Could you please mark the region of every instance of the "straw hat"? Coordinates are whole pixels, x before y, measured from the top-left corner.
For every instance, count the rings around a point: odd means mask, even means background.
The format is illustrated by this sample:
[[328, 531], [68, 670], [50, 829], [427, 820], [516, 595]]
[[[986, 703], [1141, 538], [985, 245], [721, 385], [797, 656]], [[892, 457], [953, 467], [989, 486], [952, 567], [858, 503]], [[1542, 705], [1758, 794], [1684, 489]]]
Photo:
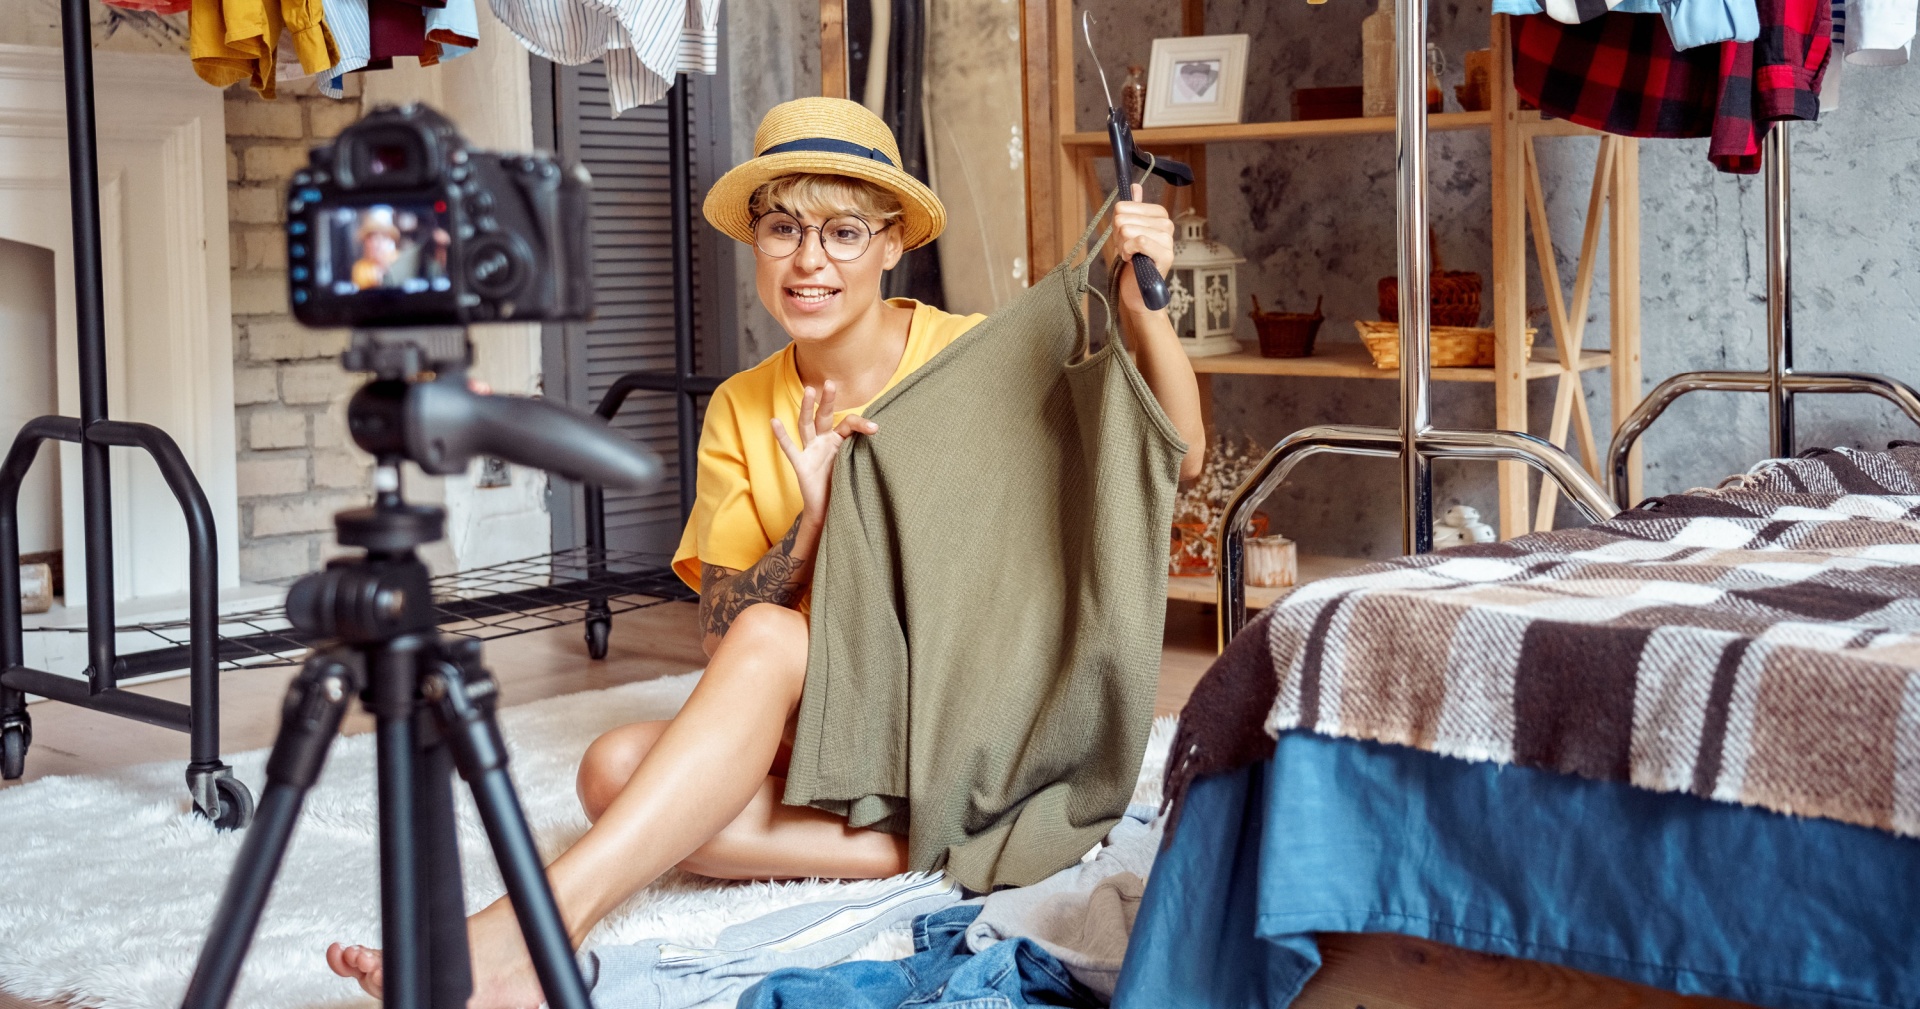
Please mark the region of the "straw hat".
[[394, 213], [391, 208], [382, 206], [373, 206], [363, 213], [359, 221], [356, 233], [356, 240], [363, 241], [371, 234], [380, 233], [397, 240], [401, 237], [401, 232], [394, 219]]
[[753, 193], [771, 180], [790, 174], [828, 174], [862, 179], [895, 194], [904, 209], [899, 222], [906, 250], [919, 247], [935, 239], [945, 227], [946, 211], [934, 192], [899, 167], [902, 161], [895, 138], [885, 122], [861, 104], [844, 99], [811, 97], [780, 103], [765, 115], [753, 141], [756, 157], [728, 171], [711, 188], [703, 204], [703, 213], [712, 226], [742, 243], [753, 243], [753, 224], [748, 206]]

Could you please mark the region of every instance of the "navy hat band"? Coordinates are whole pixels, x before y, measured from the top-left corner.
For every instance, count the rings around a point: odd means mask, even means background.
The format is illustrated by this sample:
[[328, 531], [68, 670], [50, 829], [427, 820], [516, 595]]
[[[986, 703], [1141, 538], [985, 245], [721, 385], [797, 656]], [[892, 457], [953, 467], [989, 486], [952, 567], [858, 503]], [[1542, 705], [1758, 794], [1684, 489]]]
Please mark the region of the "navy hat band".
[[760, 152], [759, 157], [791, 152], [812, 152], [845, 154], [881, 162], [891, 167], [896, 167], [892, 159], [879, 149], [865, 147], [848, 141], [826, 138], [806, 138], [776, 145]]

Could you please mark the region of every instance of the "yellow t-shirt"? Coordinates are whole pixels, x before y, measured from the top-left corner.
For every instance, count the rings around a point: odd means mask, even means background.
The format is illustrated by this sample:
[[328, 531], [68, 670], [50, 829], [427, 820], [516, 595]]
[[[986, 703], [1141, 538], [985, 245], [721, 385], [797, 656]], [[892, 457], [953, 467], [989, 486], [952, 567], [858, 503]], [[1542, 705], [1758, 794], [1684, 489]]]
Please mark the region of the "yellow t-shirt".
[[329, 69], [340, 62], [337, 46], [324, 19], [322, 0], [193, 0], [189, 13], [189, 50], [195, 70], [206, 82], [221, 88], [246, 79], [265, 99], [276, 97], [275, 52], [283, 27], [288, 31], [303, 71], [312, 74]]
[[[753, 368], [731, 376], [719, 386], [709, 401], [698, 451], [697, 497], [672, 564], [677, 575], [698, 591], [702, 563], [744, 571], [787, 534], [804, 507], [796, 476], [773, 434], [771, 419], [778, 416], [796, 438], [803, 390], [791, 344]], [[984, 315], [958, 316], [906, 299], [891, 299], [889, 304], [914, 308], [906, 345], [898, 366], [881, 393], [891, 388], [980, 321]], [[869, 406], [872, 401], [834, 413], [834, 423]]]

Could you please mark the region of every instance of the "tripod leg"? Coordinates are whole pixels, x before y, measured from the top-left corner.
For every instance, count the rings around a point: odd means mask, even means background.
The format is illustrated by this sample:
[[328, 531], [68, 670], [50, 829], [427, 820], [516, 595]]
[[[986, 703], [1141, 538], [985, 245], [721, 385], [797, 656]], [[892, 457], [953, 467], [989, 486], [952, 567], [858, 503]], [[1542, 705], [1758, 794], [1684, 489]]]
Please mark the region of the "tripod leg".
[[452, 755], [432, 716], [423, 711], [418, 728], [424, 745], [419, 760], [416, 853], [422, 872], [421, 905], [424, 919], [428, 977], [428, 1005], [434, 1009], [464, 1009], [473, 988], [452, 782], [454, 770]]
[[376, 722], [376, 736], [383, 962], [383, 1002], [393, 1009], [425, 1009], [426, 960], [420, 939], [424, 936], [421, 902], [422, 889], [415, 827], [418, 742], [416, 727], [418, 672], [427, 639], [409, 635], [367, 653]]
[[222, 1009], [228, 1001], [306, 795], [319, 776], [329, 746], [358, 682], [354, 668], [334, 655], [323, 653], [312, 656], [290, 687], [279, 732], [267, 764], [267, 783], [254, 821], [240, 851], [183, 1002], [184, 1009]]
[[429, 670], [421, 692], [434, 707], [462, 777], [469, 783], [549, 1007], [556, 1009], [592, 1009], [541, 860], [506, 769], [507, 753], [493, 716], [496, 686], [479, 662], [479, 642], [468, 640], [444, 645], [448, 658]]

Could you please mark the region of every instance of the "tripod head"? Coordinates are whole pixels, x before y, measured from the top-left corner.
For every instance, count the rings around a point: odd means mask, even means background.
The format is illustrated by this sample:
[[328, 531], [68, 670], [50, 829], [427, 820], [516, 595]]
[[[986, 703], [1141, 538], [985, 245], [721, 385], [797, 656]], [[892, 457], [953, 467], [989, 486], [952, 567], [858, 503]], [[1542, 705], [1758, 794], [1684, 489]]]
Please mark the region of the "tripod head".
[[400, 495], [400, 463], [412, 462], [433, 476], [464, 472], [475, 455], [493, 456], [568, 478], [621, 489], [647, 489], [659, 484], [664, 469], [658, 455], [610, 430], [604, 422], [543, 399], [479, 394], [469, 387], [466, 372], [472, 361], [472, 348], [461, 326], [356, 330], [341, 363], [349, 370], [371, 372], [374, 378], [353, 395], [348, 407], [348, 426], [355, 443], [376, 457], [375, 502], [371, 507], [341, 512], [334, 518], [340, 544], [365, 549], [368, 557], [335, 560], [324, 571], [299, 580], [288, 593], [288, 619], [302, 631], [355, 643], [374, 644], [433, 626], [425, 570], [412, 551], [443, 536], [444, 510], [406, 503]]
[[660, 457], [608, 429], [603, 422], [543, 399], [475, 394], [468, 386], [465, 373], [471, 359], [471, 346], [461, 329], [356, 330], [353, 345], [342, 357], [347, 369], [373, 372], [376, 378], [354, 395], [347, 414], [353, 440], [385, 466], [411, 460], [429, 474], [446, 475], [463, 472], [475, 455], [489, 455], [572, 479], [622, 489], [644, 489], [657, 485], [663, 473]]

